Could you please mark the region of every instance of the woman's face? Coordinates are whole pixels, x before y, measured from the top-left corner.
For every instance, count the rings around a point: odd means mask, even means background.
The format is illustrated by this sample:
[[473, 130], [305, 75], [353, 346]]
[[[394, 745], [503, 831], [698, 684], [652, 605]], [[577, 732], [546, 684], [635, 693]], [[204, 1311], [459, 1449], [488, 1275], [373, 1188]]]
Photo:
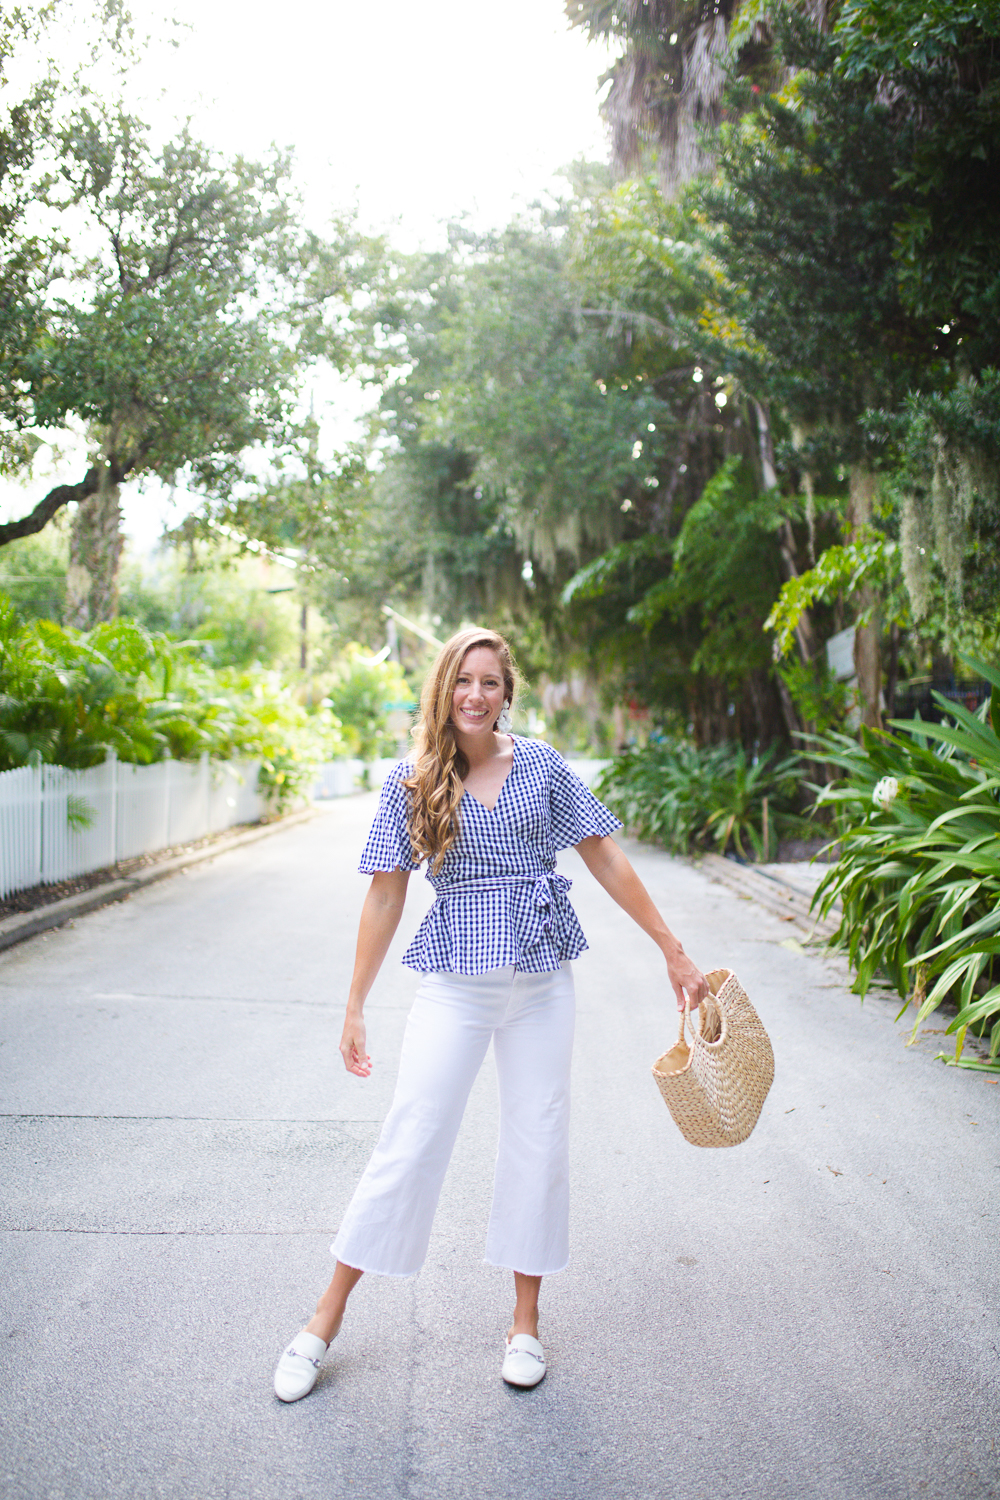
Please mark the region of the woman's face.
[[488, 647], [475, 647], [466, 654], [462, 661], [452, 699], [451, 720], [458, 734], [472, 737], [491, 733], [505, 701], [505, 691], [502, 667], [497, 653]]

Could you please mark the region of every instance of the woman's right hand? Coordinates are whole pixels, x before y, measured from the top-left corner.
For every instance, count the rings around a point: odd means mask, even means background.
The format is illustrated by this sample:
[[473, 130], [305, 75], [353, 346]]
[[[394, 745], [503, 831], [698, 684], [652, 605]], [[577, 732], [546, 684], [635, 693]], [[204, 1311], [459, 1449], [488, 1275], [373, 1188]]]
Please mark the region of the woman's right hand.
[[350, 1012], [346, 1018], [340, 1045], [340, 1050], [347, 1071], [361, 1078], [367, 1078], [371, 1072], [371, 1059], [366, 1050], [366, 1030], [362, 1016], [352, 1017]]

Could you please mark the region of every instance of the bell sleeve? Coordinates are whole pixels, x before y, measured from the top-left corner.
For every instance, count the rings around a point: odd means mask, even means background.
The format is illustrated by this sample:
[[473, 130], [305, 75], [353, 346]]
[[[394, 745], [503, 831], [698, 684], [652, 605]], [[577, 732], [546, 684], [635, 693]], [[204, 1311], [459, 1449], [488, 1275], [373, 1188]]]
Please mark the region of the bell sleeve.
[[557, 850], [575, 845], [585, 838], [606, 836], [622, 828], [623, 824], [590, 790], [570, 768], [561, 755], [553, 749], [550, 787], [551, 823], [555, 846]]
[[419, 868], [419, 862], [414, 858], [408, 831], [408, 811], [406, 790], [402, 783], [410, 768], [403, 762], [391, 770], [382, 786], [378, 808], [358, 868], [360, 873], [390, 872], [399, 869], [411, 871]]

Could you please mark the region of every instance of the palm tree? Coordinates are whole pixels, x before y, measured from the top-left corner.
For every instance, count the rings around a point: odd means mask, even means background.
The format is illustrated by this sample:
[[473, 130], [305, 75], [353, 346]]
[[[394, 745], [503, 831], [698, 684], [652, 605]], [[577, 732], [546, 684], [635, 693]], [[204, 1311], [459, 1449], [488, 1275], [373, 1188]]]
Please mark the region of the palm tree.
[[[671, 200], [686, 181], [713, 164], [705, 136], [721, 119], [726, 55], [733, 40], [742, 72], [769, 64], [771, 36], [766, 11], [754, 0], [637, 0], [566, 0], [566, 13], [571, 25], [585, 30], [591, 39], [617, 40], [624, 48], [602, 81], [611, 84], [601, 109], [610, 128], [613, 156], [624, 175], [636, 170], [647, 151], [655, 153], [664, 197]], [[798, 6], [820, 30], [828, 27], [830, 0], [799, 0]]]

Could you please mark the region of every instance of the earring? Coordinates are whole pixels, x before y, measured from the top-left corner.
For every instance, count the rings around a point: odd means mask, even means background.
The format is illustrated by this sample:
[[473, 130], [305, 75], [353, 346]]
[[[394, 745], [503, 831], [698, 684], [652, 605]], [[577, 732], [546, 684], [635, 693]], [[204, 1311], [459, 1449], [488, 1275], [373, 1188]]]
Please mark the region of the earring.
[[512, 719], [510, 713], [510, 702], [506, 700], [497, 721], [496, 728], [498, 732], [509, 735], [512, 731]]

